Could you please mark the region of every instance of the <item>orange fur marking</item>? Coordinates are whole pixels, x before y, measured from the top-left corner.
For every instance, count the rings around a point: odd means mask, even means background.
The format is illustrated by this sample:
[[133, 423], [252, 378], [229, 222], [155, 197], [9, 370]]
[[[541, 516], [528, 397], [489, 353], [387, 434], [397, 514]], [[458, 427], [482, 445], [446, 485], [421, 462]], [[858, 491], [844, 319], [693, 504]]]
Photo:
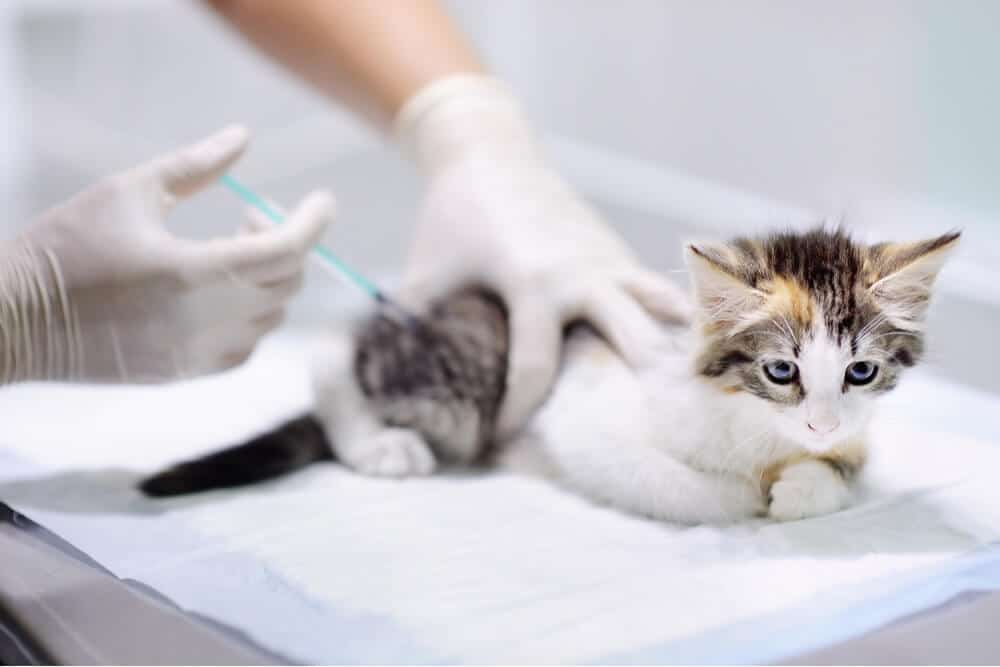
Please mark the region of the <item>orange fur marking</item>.
[[807, 329], [811, 327], [814, 314], [814, 302], [809, 292], [796, 281], [782, 277], [777, 277], [767, 282], [764, 287], [769, 294], [768, 307], [774, 312], [785, 316]]
[[827, 453], [818, 455], [805, 452], [795, 454], [770, 465], [760, 475], [761, 490], [765, 497], [769, 495], [771, 487], [777, 482], [785, 468], [806, 461], [813, 460], [827, 463], [835, 467], [841, 465], [858, 471], [864, 464], [867, 457], [867, 450], [863, 440], [851, 440], [836, 446]]

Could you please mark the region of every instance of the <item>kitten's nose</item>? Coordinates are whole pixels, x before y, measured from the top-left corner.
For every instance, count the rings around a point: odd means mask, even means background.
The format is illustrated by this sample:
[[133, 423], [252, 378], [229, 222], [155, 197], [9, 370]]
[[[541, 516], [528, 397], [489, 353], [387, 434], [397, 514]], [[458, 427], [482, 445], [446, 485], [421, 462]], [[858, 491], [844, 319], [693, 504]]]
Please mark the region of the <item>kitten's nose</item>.
[[819, 420], [814, 420], [807, 422], [807, 425], [810, 430], [820, 435], [826, 435], [834, 431], [838, 428], [840, 423], [838, 418], [834, 418]]

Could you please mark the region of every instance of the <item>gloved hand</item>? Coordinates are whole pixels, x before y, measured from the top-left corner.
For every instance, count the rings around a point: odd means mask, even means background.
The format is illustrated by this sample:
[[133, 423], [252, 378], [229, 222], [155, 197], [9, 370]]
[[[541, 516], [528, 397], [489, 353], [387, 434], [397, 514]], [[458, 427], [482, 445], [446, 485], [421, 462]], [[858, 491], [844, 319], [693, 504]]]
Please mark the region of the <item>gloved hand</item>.
[[397, 133], [430, 183], [406, 267], [403, 292], [419, 304], [462, 285], [481, 284], [497, 291], [509, 309], [512, 340], [507, 390], [500, 421], [501, 436], [520, 428], [548, 393], [559, 363], [562, 326], [572, 319], [584, 319], [600, 330], [630, 364], [641, 364], [663, 339], [653, 318], [685, 321], [691, 314], [688, 296], [672, 283], [642, 267], [623, 241], [544, 163], [512, 96], [497, 82], [480, 76], [457, 76], [437, 81], [416, 95], [404, 106], [396, 120]]
[[287, 300], [299, 290], [306, 255], [332, 217], [332, 198], [326, 194], [311, 194], [281, 225], [254, 233], [202, 241], [177, 238], [163, 224], [176, 203], [212, 184], [239, 157], [249, 140], [246, 129], [232, 126], [202, 141], [112, 177], [43, 214], [20, 237], [5, 244], [0, 251], [0, 381], [63, 380], [153, 382], [190, 377], [229, 368], [247, 359], [259, 338], [280, 323]]

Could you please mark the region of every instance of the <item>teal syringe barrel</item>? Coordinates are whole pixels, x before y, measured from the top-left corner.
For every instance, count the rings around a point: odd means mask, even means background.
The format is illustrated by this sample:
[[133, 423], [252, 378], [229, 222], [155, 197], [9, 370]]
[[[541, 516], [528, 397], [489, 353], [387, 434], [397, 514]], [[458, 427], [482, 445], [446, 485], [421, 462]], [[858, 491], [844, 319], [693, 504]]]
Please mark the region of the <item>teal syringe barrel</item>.
[[[318, 244], [313, 249], [314, 256], [318, 257], [326, 267], [333, 268], [338, 274], [373, 298], [383, 308], [383, 312], [391, 312], [395, 318], [411, 328], [418, 322], [409, 312], [387, 297], [376, 285], [341, 261], [335, 254], [322, 244]], [[247, 204], [258, 210], [276, 224], [284, 223], [284, 217], [257, 194], [228, 174], [220, 176], [220, 182], [227, 188]]]
[[[344, 263], [331, 251], [323, 245], [319, 244], [313, 248], [313, 252], [327, 264], [331, 266], [349, 281], [367, 293], [379, 303], [395, 305], [370, 281], [352, 269]], [[254, 192], [228, 174], [220, 176], [220, 182], [247, 204], [258, 210], [278, 225], [284, 221], [284, 217]]]

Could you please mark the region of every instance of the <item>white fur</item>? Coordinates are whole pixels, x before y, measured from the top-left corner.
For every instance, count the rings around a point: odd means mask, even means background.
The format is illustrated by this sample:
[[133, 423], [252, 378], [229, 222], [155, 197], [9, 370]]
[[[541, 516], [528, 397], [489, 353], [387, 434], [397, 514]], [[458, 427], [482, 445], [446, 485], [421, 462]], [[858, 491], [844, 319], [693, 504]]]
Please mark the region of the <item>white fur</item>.
[[[599, 502], [658, 519], [689, 523], [728, 522], [765, 514], [769, 510], [760, 479], [765, 468], [806, 449], [781, 433], [770, 409], [748, 394], [724, 394], [695, 375], [680, 332], [675, 348], [664, 351], [656, 364], [641, 374], [634, 373], [599, 337], [585, 330], [576, 330], [566, 342], [563, 368], [552, 395], [521, 436], [505, 446], [504, 463], [513, 469], [545, 476]], [[357, 387], [351, 369], [352, 347], [347, 337], [331, 337], [314, 367], [317, 413], [341, 462], [360, 473], [394, 477], [430, 474], [435, 464], [430, 448], [415, 432], [383, 426]], [[830, 472], [827, 478], [816, 472], [811, 477], [794, 465], [792, 478], [781, 477], [772, 490], [777, 499], [769, 514], [776, 519], [792, 519], [841, 508], [846, 501], [846, 487], [827, 464], [816, 464]], [[801, 488], [810, 478], [826, 485], [812, 494]]]
[[[868, 356], [877, 319], [859, 333], [857, 354], [828, 335], [822, 314], [817, 312], [815, 329], [798, 341], [789, 325], [782, 359], [797, 364], [804, 399], [793, 405], [761, 399], [746, 392], [728, 393], [695, 374], [684, 333], [673, 334], [674, 348], [666, 349], [641, 374], [634, 371], [598, 337], [584, 329], [573, 330], [565, 347], [563, 365], [551, 396], [519, 437], [504, 445], [507, 465], [547, 476], [596, 500], [654, 518], [684, 522], [725, 522], [765, 513], [781, 521], [838, 511], [850, 501], [850, 490], [837, 469], [816, 458], [850, 442], [856, 450], [872, 417], [875, 399], [862, 389], [843, 391], [845, 371], [853, 361], [885, 362]], [[317, 412], [341, 461], [362, 473], [386, 476], [428, 474], [434, 467], [433, 453], [416, 432], [384, 427], [356, 385], [352, 370], [353, 346], [347, 338], [333, 338], [316, 365]], [[700, 318], [727, 325], [730, 333], [755, 322], [767, 296], [718, 264], [736, 260], [730, 247], [704, 245], [685, 249]], [[914, 259], [870, 287], [887, 317], [904, 329], [919, 329], [933, 280], [954, 245], [956, 240]], [[406, 400], [401, 405], [375, 405], [382, 414], [420, 409], [441, 432], [464, 434], [450, 457], [461, 461], [472, 455], [478, 426], [475, 409], [450, 410]], [[899, 246], [895, 252], [911, 252], [914, 247]], [[755, 370], [767, 381], [760, 363]]]
[[[748, 474], [734, 474], [749, 453], [716, 427], [729, 421], [715, 418], [697, 406], [703, 388], [692, 376], [686, 354], [665, 355], [660, 366], [639, 377], [595, 335], [580, 329], [567, 341], [564, 366], [554, 391], [522, 437], [508, 447], [507, 464], [522, 470], [541, 463], [544, 474], [598, 501], [658, 519], [695, 523], [733, 521], [763, 513], [766, 508], [758, 482]], [[710, 456], [700, 445], [714, 449], [716, 453]]]
[[927, 297], [936, 278], [942, 267], [957, 245], [957, 239], [935, 251], [918, 257], [895, 272], [880, 279], [870, 288], [879, 300], [886, 317], [902, 330], [917, 330], [921, 328], [927, 307]]
[[[777, 502], [768, 507], [760, 477], [769, 466], [809, 451], [798, 441], [782, 433], [770, 404], [745, 393], [726, 394], [694, 375], [688, 354], [681, 349], [662, 356], [658, 364], [638, 376], [596, 336], [577, 331], [567, 343], [566, 360], [556, 388], [523, 437], [508, 447], [507, 461], [512, 466], [537, 470], [596, 500], [659, 519], [690, 523], [729, 522], [767, 513], [774, 519], [788, 520], [842, 509], [849, 499], [847, 486], [831, 466], [817, 461], [814, 466], [829, 474], [804, 475], [812, 468], [804, 463], [787, 467], [770, 491]], [[801, 488], [811, 480], [820, 485], [812, 494]]]
[[846, 483], [828, 464], [814, 460], [807, 460], [784, 467], [779, 480], [771, 487], [769, 511], [771, 517], [781, 521], [795, 520], [835, 512], [846, 506], [850, 500], [850, 493]]
[[412, 430], [399, 428], [386, 428], [370, 436], [364, 443], [364, 447], [354, 447], [351, 465], [356, 471], [373, 476], [396, 477], [422, 476], [431, 474], [435, 467], [434, 455], [420, 436]]
[[802, 386], [807, 395], [800, 404], [788, 407], [768, 406], [775, 411], [776, 428], [783, 436], [801, 444], [804, 449], [815, 454], [823, 454], [839, 443], [862, 434], [870, 421], [876, 400], [861, 388], [843, 392], [844, 375], [851, 362], [871, 360], [865, 356], [865, 347], [860, 348], [858, 356], [852, 355], [848, 343], [838, 344], [829, 334], [821, 318], [817, 318], [817, 323], [810, 337], [803, 341], [801, 351], [796, 360], [789, 350], [787, 358], [797, 364]]

